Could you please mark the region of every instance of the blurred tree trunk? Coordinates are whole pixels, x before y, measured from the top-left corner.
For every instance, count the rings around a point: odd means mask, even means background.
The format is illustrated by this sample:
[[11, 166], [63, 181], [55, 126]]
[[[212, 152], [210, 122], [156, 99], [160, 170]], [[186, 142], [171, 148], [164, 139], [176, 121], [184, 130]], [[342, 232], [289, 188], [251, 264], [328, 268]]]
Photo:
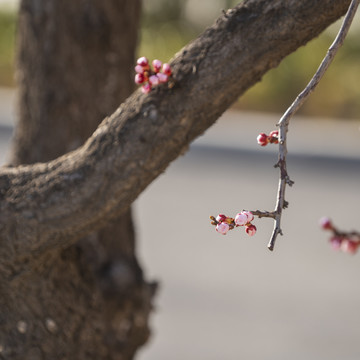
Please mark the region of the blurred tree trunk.
[[[105, 117], [113, 112], [116, 108], [133, 90], [132, 72], [141, 6], [140, 0], [86, 0], [76, 1], [44, 0], [22, 0], [20, 7], [18, 29], [18, 58], [17, 79], [19, 86], [19, 116], [13, 150], [12, 165], [26, 164], [49, 161], [82, 145]], [[147, 323], [154, 286], [145, 283], [135, 255], [133, 225], [130, 210], [101, 231], [92, 234], [75, 245], [42, 256], [30, 269], [18, 264], [21, 269], [11, 288], [1, 292], [2, 319], [1, 336], [2, 355], [9, 359], [131, 359], [138, 347], [146, 341], [149, 335]]]

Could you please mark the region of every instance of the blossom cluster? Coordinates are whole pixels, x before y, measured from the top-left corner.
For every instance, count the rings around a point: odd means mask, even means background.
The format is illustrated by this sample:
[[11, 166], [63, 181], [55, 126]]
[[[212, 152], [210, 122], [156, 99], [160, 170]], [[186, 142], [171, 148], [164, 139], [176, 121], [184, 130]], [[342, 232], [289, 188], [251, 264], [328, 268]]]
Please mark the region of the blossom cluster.
[[279, 140], [279, 131], [277, 130], [273, 130], [275, 131], [271, 131], [269, 135], [268, 135], [264, 133], [260, 133], [257, 138], [258, 145], [265, 146], [269, 143], [276, 144], [278, 144]]
[[172, 72], [169, 63], [163, 63], [159, 60], [156, 59], [152, 61], [152, 69], [150, 66], [148, 59], [145, 57], [141, 57], [137, 60], [137, 64], [135, 67], [136, 74], [135, 77], [135, 83], [139, 85], [142, 84], [142, 93], [149, 93], [153, 87], [159, 84], [168, 82], [170, 76]]
[[255, 235], [257, 229], [255, 225], [251, 224], [255, 216], [249, 211], [242, 211], [235, 216], [235, 218], [228, 217], [223, 214], [219, 214], [216, 218], [210, 215], [210, 219], [212, 220], [211, 224], [216, 226], [215, 230], [221, 234], [226, 235], [228, 231], [240, 226], [245, 226], [245, 232], [250, 236]]
[[320, 218], [320, 225], [322, 229], [332, 231], [332, 235], [329, 240], [331, 247], [335, 250], [340, 250], [346, 253], [353, 254], [357, 252], [360, 242], [359, 234], [351, 233], [342, 233], [337, 230], [330, 219], [326, 217]]

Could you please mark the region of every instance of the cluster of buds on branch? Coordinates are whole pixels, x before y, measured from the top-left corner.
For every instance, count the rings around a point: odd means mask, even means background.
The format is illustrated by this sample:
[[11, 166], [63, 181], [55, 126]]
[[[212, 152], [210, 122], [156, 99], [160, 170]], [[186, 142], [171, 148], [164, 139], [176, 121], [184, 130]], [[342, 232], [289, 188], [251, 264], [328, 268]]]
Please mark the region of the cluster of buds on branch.
[[[226, 235], [228, 231], [232, 230], [236, 227], [243, 226], [245, 227], [245, 232], [250, 236], [254, 236], [257, 230], [255, 225], [251, 224], [254, 218], [254, 214], [260, 217], [258, 218], [265, 217], [273, 218], [275, 222], [275, 227], [268, 246], [270, 250], [273, 250], [275, 240], [277, 235], [282, 233], [280, 227], [281, 208], [285, 207], [284, 190], [283, 190], [278, 194], [278, 198], [276, 211], [272, 212], [255, 210], [254, 213], [249, 211], [243, 211], [239, 213], [233, 218], [220, 214], [215, 218], [214, 216], [210, 216], [211, 224], [216, 226], [215, 230], [221, 234]], [[279, 131], [276, 130], [267, 135], [261, 132], [257, 138], [257, 141], [262, 147], [270, 143], [278, 144]], [[282, 172], [287, 174], [284, 160], [282, 167]], [[287, 181], [283, 183], [290, 183], [290, 179], [286, 176]], [[279, 187], [282, 189], [283, 186]], [[280, 179], [281, 183], [282, 179]]]
[[257, 229], [255, 225], [251, 224], [255, 216], [249, 211], [242, 211], [235, 216], [235, 218], [228, 217], [224, 214], [220, 214], [215, 218], [214, 216], [210, 216], [211, 224], [216, 226], [215, 230], [221, 234], [226, 235], [229, 230], [233, 230], [236, 227], [245, 226], [245, 232], [250, 236], [255, 235]]
[[277, 130], [273, 131], [271, 131], [269, 135], [268, 135], [264, 133], [260, 133], [257, 138], [258, 145], [265, 146], [269, 143], [274, 144], [278, 144], [279, 142], [278, 138], [279, 136], [279, 131]]
[[360, 245], [360, 234], [356, 232], [342, 232], [337, 229], [329, 218], [323, 217], [320, 221], [320, 225], [322, 229], [327, 230], [333, 232], [329, 240], [332, 248], [335, 250], [340, 250], [346, 253], [352, 254], [356, 253]]
[[[274, 218], [274, 226], [268, 246], [269, 250], [273, 250], [277, 236], [283, 234], [280, 226], [283, 209], [287, 207], [288, 203], [285, 199], [285, 193], [286, 185], [290, 186], [294, 183], [290, 179], [287, 170], [286, 162], [287, 148], [287, 133], [290, 120], [317, 86], [328, 68], [338, 50], [342, 45], [347, 34], [359, 4], [360, 0], [352, 0], [349, 7], [337, 36], [332, 44], [314, 75], [302, 92], [296, 98], [280, 119], [277, 125], [279, 126], [281, 137], [281, 141], [279, 141], [279, 131], [275, 130], [268, 135], [264, 133], [260, 133], [257, 138], [258, 144], [262, 146], [269, 144], [279, 144], [278, 149], [278, 161], [275, 167], [279, 168], [279, 181], [275, 208], [273, 212], [269, 212], [253, 211], [259, 218], [264, 217]], [[340, 232], [334, 227], [329, 219], [322, 219], [321, 226], [325, 229], [330, 230], [334, 233], [330, 240], [333, 248], [340, 249], [345, 252], [354, 254], [360, 245], [360, 233], [353, 232], [347, 233]], [[216, 231], [225, 235], [228, 231], [233, 229], [238, 226], [245, 226], [248, 234], [252, 236], [256, 231], [256, 227], [251, 224], [253, 217], [251, 211], [251, 221], [247, 216], [244, 211], [236, 215], [234, 219], [221, 214], [216, 219], [211, 215], [212, 224], [216, 226]]]
[[159, 60], [155, 59], [152, 63], [152, 68], [150, 67], [148, 59], [145, 57], [141, 57], [137, 60], [137, 64], [135, 67], [136, 74], [135, 77], [135, 83], [139, 85], [142, 84], [142, 93], [148, 93], [151, 91], [152, 87], [162, 83], [167, 83], [172, 73], [170, 65], [167, 63], [163, 63]]

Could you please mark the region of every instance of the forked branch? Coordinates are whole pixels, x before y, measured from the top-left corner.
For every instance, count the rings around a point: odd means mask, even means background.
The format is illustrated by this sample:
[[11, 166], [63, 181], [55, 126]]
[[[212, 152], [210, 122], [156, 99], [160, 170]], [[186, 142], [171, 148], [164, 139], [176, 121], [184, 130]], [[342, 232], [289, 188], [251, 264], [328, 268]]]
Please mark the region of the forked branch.
[[291, 185], [293, 184], [288, 175], [286, 166], [287, 146], [287, 135], [289, 123], [292, 117], [303, 104], [319, 83], [328, 68], [333, 60], [337, 52], [342, 45], [345, 39], [359, 4], [360, 0], [352, 0], [339, 31], [334, 41], [327, 51], [327, 53], [316, 72], [305, 88], [297, 97], [278, 122], [279, 130], [279, 157], [277, 165], [279, 167], [280, 175], [278, 188], [276, 205], [274, 210], [275, 216], [274, 228], [268, 245], [269, 250], [273, 250], [277, 236], [282, 233], [281, 228], [281, 222], [282, 212], [286, 204], [285, 199], [285, 193], [286, 185]]

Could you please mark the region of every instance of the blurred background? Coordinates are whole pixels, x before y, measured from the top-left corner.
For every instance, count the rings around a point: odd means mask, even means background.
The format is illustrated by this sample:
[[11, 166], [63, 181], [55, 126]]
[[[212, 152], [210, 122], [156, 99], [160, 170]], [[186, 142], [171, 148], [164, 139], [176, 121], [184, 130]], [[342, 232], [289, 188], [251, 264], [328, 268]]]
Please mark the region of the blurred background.
[[[327, 242], [327, 234], [318, 229], [318, 219], [327, 214], [343, 229], [360, 228], [358, 205], [360, 201], [360, 100], [360, 24], [357, 18], [343, 47], [315, 92], [292, 121], [289, 134], [288, 170], [296, 185], [286, 190], [290, 206], [283, 216], [283, 237], [279, 238], [274, 252], [270, 253], [266, 247], [273, 225], [270, 219], [254, 220], [259, 232], [251, 239], [239, 228], [224, 236], [217, 234], [210, 224], [209, 216], [224, 213], [230, 216], [243, 209], [273, 210], [279, 173], [272, 167], [276, 162], [276, 147], [259, 148], [255, 140], [258, 133], [272, 131], [281, 115], [310, 79], [334, 38], [340, 23], [335, 24], [319, 37], [287, 58], [241, 98], [206, 134], [194, 142], [187, 154], [179, 159], [139, 197], [135, 204], [139, 255], [147, 276], [161, 283], [152, 320], [153, 337], [137, 356], [139, 360], [169, 359], [173, 360], [298, 359], [358, 359], [360, 355], [358, 341], [360, 334], [360, 287], [357, 280], [360, 268], [360, 254], [354, 256], [333, 252]], [[231, 7], [237, 1], [215, 0], [144, 0], [144, 11], [138, 55], [167, 61], [188, 42], [199, 34], [219, 16], [222, 10]], [[0, 9], [0, 160], [5, 161], [15, 117], [14, 66], [14, 42], [17, 1], [1, 0]]]
[[[227, 9], [239, 2], [232, 0], [143, 0], [144, 13], [138, 54], [146, 56], [151, 59], [158, 58], [164, 61], [168, 60], [187, 43], [198, 35], [218, 17], [223, 9]], [[262, 80], [242, 97], [235, 105], [238, 109], [272, 112], [283, 112], [302, 88], [306, 85], [334, 38], [340, 23], [332, 26], [318, 38], [314, 40], [285, 59], [279, 67], [269, 72]], [[300, 111], [305, 115], [341, 118], [357, 118], [360, 111], [360, 104], [358, 100], [360, 95], [360, 72], [358, 66], [358, 61], [360, 54], [360, 43], [359, 39], [360, 25], [359, 16], [354, 22], [344, 45], [315, 93], [306, 103]], [[14, 87], [14, 43], [17, 0], [0, 0], [0, 86], [7, 87]]]

